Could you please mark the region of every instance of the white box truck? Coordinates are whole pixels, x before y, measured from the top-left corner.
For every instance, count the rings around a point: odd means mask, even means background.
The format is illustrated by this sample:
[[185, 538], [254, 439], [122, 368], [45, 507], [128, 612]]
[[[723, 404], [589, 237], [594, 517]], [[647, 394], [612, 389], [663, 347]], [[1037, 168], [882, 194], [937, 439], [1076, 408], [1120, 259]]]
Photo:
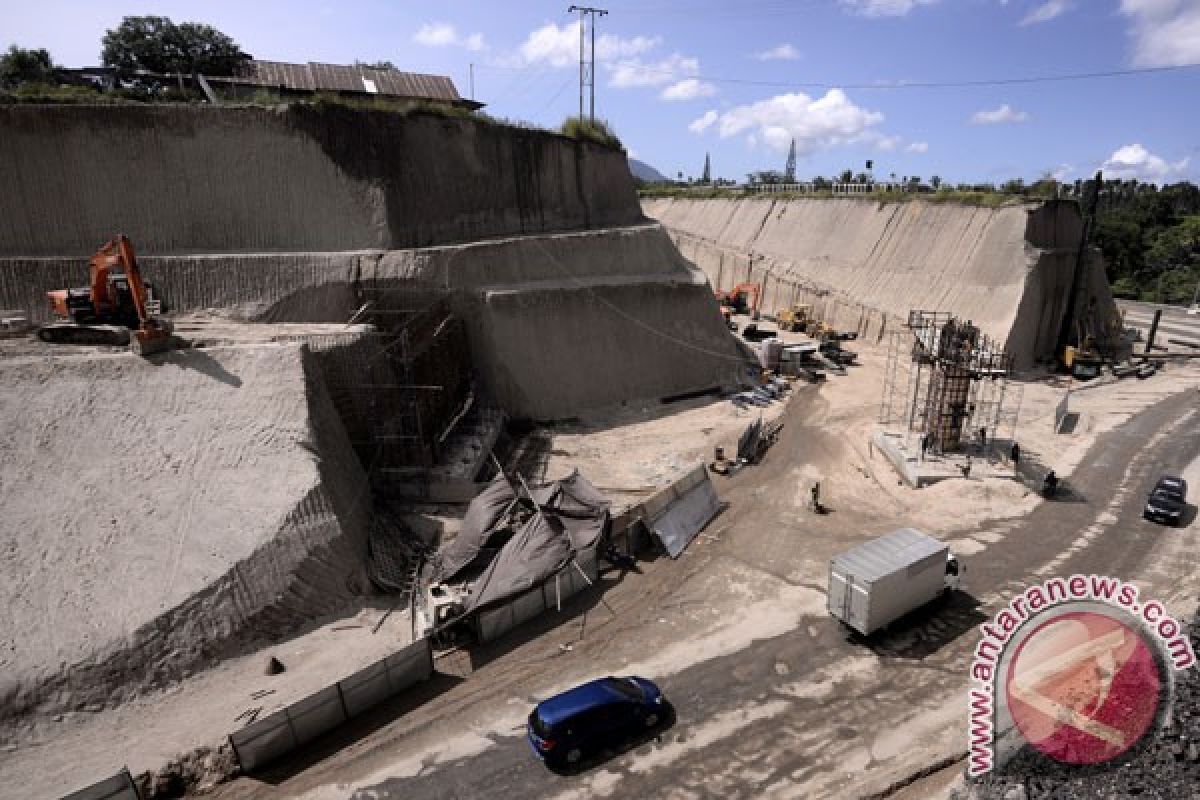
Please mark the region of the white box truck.
[[933, 600], [944, 592], [959, 588], [962, 567], [947, 545], [916, 529], [903, 528], [837, 555], [831, 560], [827, 607], [831, 614], [853, 630], [867, 636]]

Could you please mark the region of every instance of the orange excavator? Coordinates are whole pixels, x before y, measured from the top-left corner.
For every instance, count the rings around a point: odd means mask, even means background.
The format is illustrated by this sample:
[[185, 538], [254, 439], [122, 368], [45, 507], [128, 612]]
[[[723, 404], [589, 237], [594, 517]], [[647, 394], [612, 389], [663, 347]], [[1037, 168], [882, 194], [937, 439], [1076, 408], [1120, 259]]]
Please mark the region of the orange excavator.
[[727, 292], [717, 291], [716, 295], [719, 303], [724, 307], [730, 308], [733, 313], [749, 313], [754, 320], [759, 318], [759, 307], [761, 288], [758, 283], [743, 283], [735, 286]]
[[143, 281], [130, 240], [123, 234], [119, 234], [100, 248], [90, 259], [90, 283], [89, 287], [62, 289], [46, 292], [52, 311], [58, 321], [38, 329], [38, 339], [51, 343], [94, 345], [130, 345], [133, 352], [139, 355], [147, 355], [169, 349], [172, 344], [172, 327], [169, 321], [160, 316], [161, 302], [155, 299], [153, 287]]

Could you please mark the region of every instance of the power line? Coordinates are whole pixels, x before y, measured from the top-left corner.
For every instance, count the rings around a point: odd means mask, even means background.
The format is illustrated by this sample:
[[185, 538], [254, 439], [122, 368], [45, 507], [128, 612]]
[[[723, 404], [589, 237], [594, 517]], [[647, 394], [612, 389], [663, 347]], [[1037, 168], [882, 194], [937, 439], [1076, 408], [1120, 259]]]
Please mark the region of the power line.
[[[650, 66], [636, 67], [626, 66], [630, 71], [639, 74], [687, 77], [714, 83], [782, 88], [837, 89], [883, 91], [910, 89], [964, 88], [1061, 82], [1119, 77], [1128, 77], [1188, 71], [1200, 68], [1200, 63], [1051, 75], [994, 78], [956, 81], [881, 81], [869, 83], [792, 81], [768, 81], [698, 74], [684, 74], [673, 68], [657, 68]], [[518, 67], [491, 65], [482, 65], [487, 69], [499, 69], [520, 71], [538, 69], [533, 65]], [[620, 63], [622, 59], [607, 59], [601, 63]]]
[[836, 83], [764, 81], [697, 75], [692, 77], [712, 82], [782, 88], [796, 87], [826, 89], [879, 90], [914, 89], [962, 88], [1059, 82], [1175, 72], [1200, 68], [1200, 64], [1181, 65], [1052, 75], [956, 81], [902, 81], [867, 83]]

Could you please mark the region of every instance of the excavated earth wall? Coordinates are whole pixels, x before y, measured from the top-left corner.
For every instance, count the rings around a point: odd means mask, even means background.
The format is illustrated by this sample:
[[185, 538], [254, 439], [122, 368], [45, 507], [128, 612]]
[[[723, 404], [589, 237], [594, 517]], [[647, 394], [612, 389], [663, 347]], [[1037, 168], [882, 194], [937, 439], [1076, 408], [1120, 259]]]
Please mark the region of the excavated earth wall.
[[341, 322], [382, 290], [408, 285], [451, 290], [468, 326], [472, 356], [485, 387], [510, 416], [555, 419], [622, 404], [735, 384], [746, 359], [726, 332], [702, 274], [685, 261], [658, 225], [645, 225], [623, 152], [564, 137], [461, 118], [292, 106], [285, 109], [177, 107], [0, 107], [0, 307], [25, 309], [36, 320], [47, 319], [46, 290], [85, 283], [86, 257], [117, 230], [132, 236], [145, 273], [173, 310], [236, 309], [249, 318], [275, 322]]
[[147, 361], [127, 354], [0, 359], [0, 509], [0, 604], [8, 615], [0, 634], [0, 721], [29, 712], [102, 707], [180, 678], [218, 658], [276, 638], [281, 633], [351, 606], [362, 586], [369, 496], [366, 478], [354, 456], [313, 354], [302, 344], [175, 351]]
[[84, 259], [117, 231], [129, 235], [142, 253], [151, 255], [409, 248], [522, 233], [570, 230], [630, 224], [641, 219], [623, 152], [545, 132], [506, 127], [466, 118], [294, 105], [275, 109], [196, 106], [0, 106], [0, 258], [46, 256]]
[[[738, 383], [746, 360], [722, 324], [715, 301], [703, 274], [686, 262], [659, 224], [564, 234], [529, 235], [411, 250], [144, 257], [141, 265], [175, 310], [237, 309], [250, 318], [273, 322], [345, 322], [362, 304], [404, 287], [449, 290], [467, 326], [474, 366], [493, 399], [511, 416], [553, 420], [627, 403]], [[80, 265], [76, 259], [0, 259], [0, 306], [26, 307], [45, 320], [41, 299], [46, 291], [70, 281]]]
[[[1069, 298], [1083, 227], [1075, 204], [1056, 202], [989, 209], [957, 204], [923, 202], [879, 203], [861, 199], [712, 199], [658, 198], [644, 200], [645, 214], [662, 222], [686, 257], [702, 269], [715, 287], [727, 289], [743, 281], [757, 282], [763, 286], [762, 310], [769, 315], [796, 302], [810, 303], [834, 325], [881, 337], [889, 326], [902, 325], [911, 309], [951, 312], [973, 322], [1005, 345], [1021, 369], [1052, 355]], [[1100, 257], [1091, 251], [1085, 257], [1086, 291], [1082, 301], [1098, 319], [1106, 319], [1114, 309]]]

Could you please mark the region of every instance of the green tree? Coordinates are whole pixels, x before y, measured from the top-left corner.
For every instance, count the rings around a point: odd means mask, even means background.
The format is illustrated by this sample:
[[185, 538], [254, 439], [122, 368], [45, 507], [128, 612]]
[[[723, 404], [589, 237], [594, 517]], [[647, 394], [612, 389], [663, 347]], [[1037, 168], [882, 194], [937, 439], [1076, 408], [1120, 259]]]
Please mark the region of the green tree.
[[940, 189], [942, 182], [941, 177], [937, 175], [933, 175], [930, 180], [930, 185], [936, 190]]
[[106, 32], [102, 41], [102, 58], [105, 65], [123, 72], [147, 71], [162, 74], [201, 74], [221, 76], [231, 75], [250, 58], [231, 37], [206, 24], [189, 22], [176, 24], [166, 17], [154, 16], [132, 16], [124, 18], [119, 26]]
[[55, 66], [48, 51], [44, 49], [24, 49], [12, 44], [5, 53], [0, 56], [0, 88], [11, 89], [27, 83], [55, 83]]
[[851, 169], [846, 169], [841, 172], [839, 176], [839, 181], [843, 183], [849, 183], [853, 181], [853, 173]]

